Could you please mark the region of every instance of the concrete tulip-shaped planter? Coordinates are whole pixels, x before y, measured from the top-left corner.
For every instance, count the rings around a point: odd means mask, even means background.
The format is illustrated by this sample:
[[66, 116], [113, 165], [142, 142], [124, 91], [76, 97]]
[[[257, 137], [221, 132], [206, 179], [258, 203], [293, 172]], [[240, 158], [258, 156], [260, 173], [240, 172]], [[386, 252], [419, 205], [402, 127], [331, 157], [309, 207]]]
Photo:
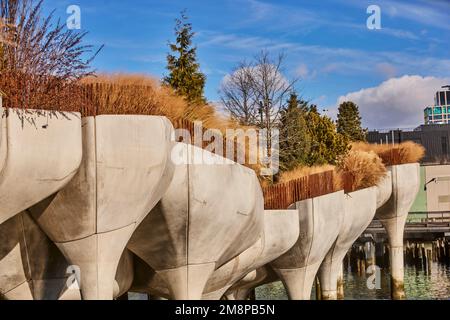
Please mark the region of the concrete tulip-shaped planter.
[[342, 261], [346, 254], [353, 244], [369, 225], [375, 215], [377, 203], [377, 187], [372, 187], [350, 193], [345, 195], [344, 200], [344, 216], [342, 221], [337, 239], [320, 266], [319, 275], [322, 293], [322, 299], [327, 300], [332, 300], [337, 299], [337, 289], [338, 277], [342, 270]]
[[264, 231], [261, 235], [261, 237], [254, 245], [234, 259], [224, 265], [215, 271], [207, 283], [204, 292], [203, 299], [210, 300], [219, 300], [228, 290], [231, 286], [251, 272], [256, 270], [277, 258], [290, 249], [295, 243], [299, 237], [298, 212], [295, 210], [271, 210], [264, 213]]
[[[174, 154], [183, 154], [177, 164], [172, 182], [160, 202], [141, 224], [134, 234], [128, 245], [130, 250], [154, 269], [159, 277], [163, 279], [170, 291], [170, 298], [180, 300], [200, 300], [206, 284], [215, 270], [248, 249], [256, 242], [262, 233], [264, 212], [263, 194], [256, 175], [252, 170], [193, 146], [180, 143], [174, 148]], [[199, 158], [203, 161], [197, 165], [195, 159]]]
[[161, 197], [172, 178], [173, 168], [170, 156], [173, 127], [165, 117], [116, 115], [105, 116], [87, 117], [82, 119], [83, 137], [83, 158], [79, 171], [67, 186], [54, 196], [43, 201], [30, 209], [33, 217], [50, 238], [58, 247], [71, 265], [79, 267], [81, 281], [80, 286], [83, 299], [113, 299], [114, 278], [119, 260], [128, 241], [139, 223], [151, 210]]
[[416, 163], [411, 164], [395, 165], [387, 168], [392, 178], [392, 182], [391, 186], [392, 190], [391, 195], [386, 203], [381, 206], [376, 212], [376, 216], [381, 222], [386, 230], [389, 238], [390, 250], [391, 278], [391, 294], [393, 299], [405, 299], [404, 284], [404, 270], [403, 241], [404, 229], [409, 211], [418, 193], [420, 184], [420, 165]]
[[333, 193], [295, 203], [292, 207], [298, 210], [298, 220], [296, 222], [300, 229], [299, 237], [295, 245], [286, 253], [272, 262], [271, 266], [285, 285], [289, 298], [293, 300], [309, 300], [313, 283], [320, 265], [325, 257], [332, 247], [340, 231], [343, 217], [342, 213], [344, 210], [344, 192], [341, 191]]
[[79, 113], [51, 113], [47, 111], [33, 110], [9, 109], [7, 117], [3, 115], [4, 110], [0, 108], [0, 224], [33, 205], [55, 193], [67, 184], [74, 176], [80, 164], [82, 155], [81, 136], [81, 119]]
[[[0, 296], [8, 300], [56, 300], [60, 299], [79, 300], [80, 294], [76, 284], [73, 288], [75, 277], [65, 258], [56, 247], [30, 217], [26, 212], [22, 212], [0, 225], [0, 233], [2, 237], [0, 244]], [[73, 277], [69, 277], [72, 273]]]

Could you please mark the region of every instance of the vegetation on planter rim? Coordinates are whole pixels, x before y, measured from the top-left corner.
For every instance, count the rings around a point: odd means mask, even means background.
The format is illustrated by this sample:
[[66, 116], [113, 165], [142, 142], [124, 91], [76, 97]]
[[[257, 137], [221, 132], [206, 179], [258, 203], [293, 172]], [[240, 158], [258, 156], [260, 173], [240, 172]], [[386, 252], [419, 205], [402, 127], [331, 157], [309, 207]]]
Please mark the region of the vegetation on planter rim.
[[380, 144], [358, 143], [352, 143], [351, 146], [352, 150], [371, 151], [375, 152], [382, 160], [386, 166], [414, 163], [420, 162], [420, 160], [424, 157], [425, 153], [425, 149], [422, 145], [415, 143], [411, 141], [407, 141], [399, 144]]
[[351, 150], [338, 161], [337, 170], [338, 174], [342, 177], [343, 186], [346, 192], [352, 192], [358, 190], [375, 186], [386, 176], [386, 168], [381, 159], [377, 154], [372, 151]]

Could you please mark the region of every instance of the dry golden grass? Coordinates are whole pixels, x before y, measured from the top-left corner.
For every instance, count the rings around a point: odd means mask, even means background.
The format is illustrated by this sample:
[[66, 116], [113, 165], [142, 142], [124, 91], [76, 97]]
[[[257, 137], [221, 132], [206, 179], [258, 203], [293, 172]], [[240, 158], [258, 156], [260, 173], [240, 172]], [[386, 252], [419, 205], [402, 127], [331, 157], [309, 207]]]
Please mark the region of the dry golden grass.
[[351, 150], [341, 159], [339, 161], [337, 168], [337, 172], [342, 178], [345, 191], [350, 192], [370, 187], [377, 185], [386, 174], [386, 169], [380, 157], [375, 152], [371, 151]]
[[[236, 121], [226, 118], [221, 114], [216, 111], [216, 107], [210, 104], [194, 105], [187, 102], [184, 98], [179, 96], [171, 89], [165, 86], [160, 85], [159, 80], [149, 76], [141, 74], [101, 74], [94, 77], [85, 78], [81, 82], [82, 86], [88, 89], [88, 100], [92, 100], [93, 104], [82, 114], [87, 115], [110, 114], [130, 114], [153, 115], [165, 116], [173, 123], [176, 128], [180, 128], [180, 124], [185, 125], [185, 121], [191, 122], [200, 121], [204, 129], [210, 129], [219, 130], [225, 138], [227, 129], [241, 129], [246, 130], [252, 128], [239, 125]], [[245, 145], [245, 165], [259, 172], [261, 166], [257, 164], [248, 164], [251, 154], [257, 153], [257, 150], [251, 149], [247, 139]]]
[[98, 109], [97, 114], [135, 114], [158, 115], [167, 116], [173, 123], [180, 120], [201, 121], [204, 127], [217, 129], [223, 132], [227, 129], [238, 128], [240, 127], [237, 123], [216, 112], [215, 106], [207, 104], [201, 105], [193, 105], [188, 103], [183, 97], [177, 96], [173, 90], [165, 86], [161, 86], [158, 80], [152, 77], [141, 74], [117, 74], [101, 74], [97, 76], [85, 78], [80, 82], [84, 85], [90, 85], [94, 86], [94, 99]]
[[174, 92], [168, 88], [160, 86], [158, 80], [148, 76], [136, 74], [103, 74], [96, 76], [83, 79], [81, 83], [86, 87], [92, 86], [92, 91], [93, 99], [97, 109], [95, 114], [135, 114], [158, 115], [163, 115], [174, 121], [182, 118], [187, 108], [187, 103], [183, 98], [176, 96]]
[[418, 162], [424, 157], [425, 153], [425, 149], [422, 145], [415, 143], [411, 141], [407, 141], [400, 144], [382, 144], [384, 145], [376, 144], [371, 144], [359, 142], [351, 144], [352, 150], [359, 151], [372, 151], [378, 155], [386, 166], [403, 164], [414, 163]]

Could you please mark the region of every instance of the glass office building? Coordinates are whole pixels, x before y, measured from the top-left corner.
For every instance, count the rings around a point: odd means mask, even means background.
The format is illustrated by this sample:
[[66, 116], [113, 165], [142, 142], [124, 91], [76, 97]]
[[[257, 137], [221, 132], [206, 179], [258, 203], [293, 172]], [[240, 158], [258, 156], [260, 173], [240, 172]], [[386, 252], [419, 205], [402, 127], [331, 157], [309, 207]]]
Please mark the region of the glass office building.
[[434, 106], [425, 108], [424, 113], [425, 124], [446, 124], [450, 123], [450, 86], [446, 86], [447, 90], [443, 91], [439, 91], [436, 93]]

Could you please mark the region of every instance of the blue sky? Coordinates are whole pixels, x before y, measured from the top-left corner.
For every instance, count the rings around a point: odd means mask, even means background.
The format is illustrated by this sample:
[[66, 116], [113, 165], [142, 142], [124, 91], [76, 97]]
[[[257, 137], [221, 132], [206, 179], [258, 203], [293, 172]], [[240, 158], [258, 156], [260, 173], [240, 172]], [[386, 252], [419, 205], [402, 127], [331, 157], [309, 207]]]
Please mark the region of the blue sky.
[[[305, 0], [226, 0], [222, 1], [140, 0], [127, 1], [113, 0], [44, 0], [46, 10], [56, 9], [55, 15], [65, 20], [67, 6], [74, 4], [81, 6], [82, 29], [90, 32], [85, 41], [95, 45], [105, 44], [105, 48], [94, 62], [97, 71], [118, 72], [139, 72], [161, 77], [165, 74], [165, 57], [168, 51], [167, 42], [173, 40], [174, 20], [185, 7], [196, 34], [194, 41], [198, 48], [198, 57], [203, 72], [207, 75], [206, 96], [211, 101], [218, 101], [218, 89], [223, 78], [241, 60], [250, 59], [263, 48], [275, 54], [282, 51], [286, 54], [285, 77], [290, 78], [301, 76], [297, 89], [302, 96], [317, 103], [333, 117], [338, 101], [350, 96], [360, 104], [365, 125], [370, 127], [411, 126], [420, 124], [424, 104], [432, 104], [434, 91], [450, 77], [450, 0], [421, 0], [411, 1], [377, 0], [325, 0], [321, 1]], [[369, 30], [366, 26], [367, 15], [366, 10], [371, 3], [381, 7], [382, 30]], [[385, 112], [397, 112], [386, 120], [373, 119], [373, 114]], [[405, 110], [398, 108], [406, 98], [401, 94], [410, 91], [410, 101]], [[393, 95], [391, 100], [382, 99], [387, 95]]]

